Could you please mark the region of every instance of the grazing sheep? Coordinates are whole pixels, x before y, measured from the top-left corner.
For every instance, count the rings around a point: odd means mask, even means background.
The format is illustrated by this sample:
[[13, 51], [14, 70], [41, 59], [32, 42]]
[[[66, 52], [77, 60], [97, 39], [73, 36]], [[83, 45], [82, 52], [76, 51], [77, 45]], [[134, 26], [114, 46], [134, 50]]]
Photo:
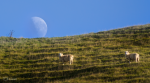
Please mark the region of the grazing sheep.
[[59, 59], [62, 63], [63, 61], [63, 66], [64, 64], [64, 62], [68, 62], [69, 61], [71, 66], [72, 63], [73, 65], [73, 60], [74, 56], [70, 54], [64, 55], [61, 53], [59, 53]]
[[139, 54], [135, 53], [130, 54], [128, 51], [125, 51], [125, 58], [129, 60], [129, 64], [131, 60], [136, 60], [134, 61], [139, 62]]

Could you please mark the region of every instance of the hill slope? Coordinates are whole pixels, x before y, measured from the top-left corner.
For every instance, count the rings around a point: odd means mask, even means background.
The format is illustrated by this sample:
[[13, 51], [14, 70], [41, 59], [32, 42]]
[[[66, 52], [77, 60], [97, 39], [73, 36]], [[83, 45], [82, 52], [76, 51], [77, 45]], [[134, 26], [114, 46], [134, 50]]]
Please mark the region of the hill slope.
[[[34, 83], [34, 82], [38, 83], [61, 82], [75, 82], [73, 83], [80, 82], [78, 83], [87, 82], [106, 82], [119, 83], [126, 82], [130, 83], [137, 82], [141, 82], [145, 83], [150, 81], [150, 49], [149, 51], [150, 43], [150, 24], [145, 25], [134, 26], [118, 29], [100, 32], [74, 36], [61, 37], [49, 38], [35, 38], [31, 39], [23, 38], [16, 38], [0, 37], [0, 76], [0, 82], [29, 83]], [[71, 54], [75, 56], [73, 65], [69, 65], [69, 63], [67, 63], [63, 66], [61, 62], [58, 62], [58, 53]], [[140, 54], [140, 63], [131, 62], [131, 65], [125, 60], [125, 56], [124, 54], [126, 50], [132, 53], [136, 52]], [[3, 80], [4, 78], [9, 80], [5, 81]]]

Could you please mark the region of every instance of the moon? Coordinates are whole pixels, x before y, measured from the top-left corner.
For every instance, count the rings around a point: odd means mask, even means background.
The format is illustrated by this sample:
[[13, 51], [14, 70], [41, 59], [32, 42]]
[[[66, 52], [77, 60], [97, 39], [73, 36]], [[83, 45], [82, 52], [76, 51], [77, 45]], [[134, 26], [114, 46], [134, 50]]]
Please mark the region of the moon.
[[47, 32], [47, 24], [46, 23], [42, 18], [38, 17], [32, 17], [32, 20], [36, 29], [36, 31], [38, 35], [38, 37], [45, 37], [45, 36]]

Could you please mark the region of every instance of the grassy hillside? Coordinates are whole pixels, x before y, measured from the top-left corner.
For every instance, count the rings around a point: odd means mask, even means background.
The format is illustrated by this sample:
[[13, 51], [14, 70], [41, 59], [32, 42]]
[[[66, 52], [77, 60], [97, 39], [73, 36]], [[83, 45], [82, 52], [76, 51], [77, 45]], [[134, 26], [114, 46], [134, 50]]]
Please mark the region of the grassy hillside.
[[[150, 49], [149, 51], [150, 45], [150, 24], [146, 25], [135, 26], [100, 32], [74, 36], [61, 37], [49, 38], [35, 38], [31, 39], [25, 38], [16, 38], [0, 37], [0, 83], [4, 82], [25, 83], [47, 83], [52, 82], [59, 83], [63, 82], [67, 83], [71, 82], [78, 83], [92, 83], [90, 82], [97, 83], [101, 82], [106, 83], [120, 83], [124, 82], [129, 83], [150, 83]], [[69, 54], [74, 54], [74, 64], [70, 66], [68, 61], [64, 66], [58, 59], [58, 53]], [[136, 52], [140, 54], [140, 63], [131, 62], [131, 64], [125, 60], [125, 55], [124, 55], [127, 50], [131, 53], [135, 53]], [[6, 81], [2, 80], [7, 78], [9, 79]]]

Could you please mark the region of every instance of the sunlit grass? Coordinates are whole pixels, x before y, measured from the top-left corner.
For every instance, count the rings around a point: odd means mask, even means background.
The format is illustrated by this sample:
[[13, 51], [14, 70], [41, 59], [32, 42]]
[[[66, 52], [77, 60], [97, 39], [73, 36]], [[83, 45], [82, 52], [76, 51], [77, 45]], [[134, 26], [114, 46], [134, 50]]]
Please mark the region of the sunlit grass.
[[[150, 52], [149, 48], [150, 38], [150, 25], [128, 27], [126, 28], [113, 30], [87, 34], [80, 35], [74, 36], [61, 37], [51, 38], [35, 38], [31, 39], [25, 38], [18, 38], [0, 37], [0, 82], [4, 82], [3, 77], [17, 78], [16, 82], [25, 83], [29, 82], [32, 83], [36, 82], [43, 83], [43, 82], [47, 83], [52, 82], [59, 83], [63, 82], [64, 83], [68, 83], [72, 82], [77, 83], [101, 83], [99, 82], [108, 83], [121, 83], [126, 82], [130, 83], [135, 82], [141, 82], [146, 83], [150, 81], [149, 77], [150, 75]], [[74, 54], [74, 62], [72, 66], [67, 61], [64, 66], [59, 60], [58, 53], [62, 52], [64, 54]], [[140, 62], [138, 63], [133, 62], [129, 63], [125, 58], [124, 52], [128, 50], [131, 53], [140, 53]]]

